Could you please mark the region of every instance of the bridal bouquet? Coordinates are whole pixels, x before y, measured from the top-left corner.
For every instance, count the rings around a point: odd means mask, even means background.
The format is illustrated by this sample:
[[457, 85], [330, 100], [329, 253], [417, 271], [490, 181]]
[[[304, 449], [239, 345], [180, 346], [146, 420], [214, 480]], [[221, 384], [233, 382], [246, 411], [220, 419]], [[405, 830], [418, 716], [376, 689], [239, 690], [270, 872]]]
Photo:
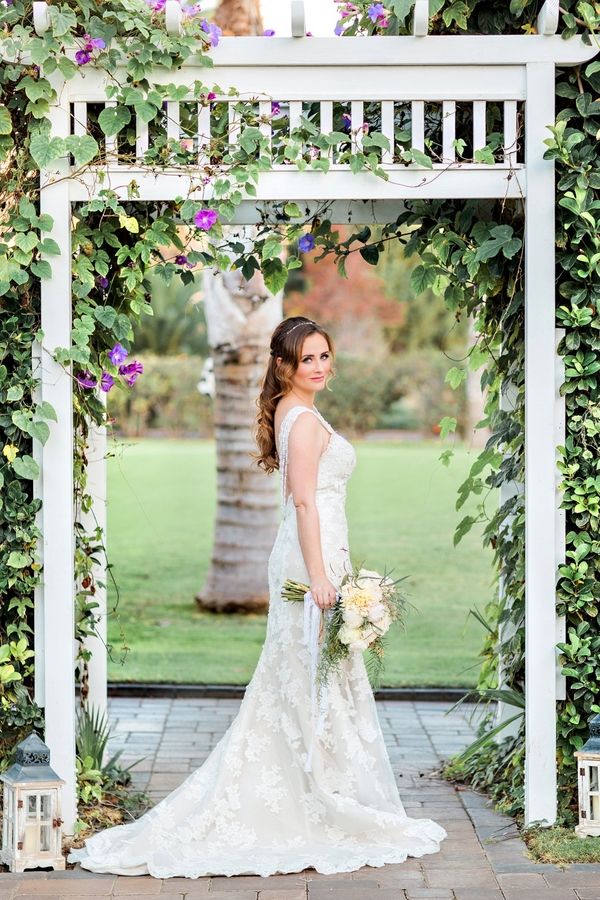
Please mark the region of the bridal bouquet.
[[[368, 650], [367, 666], [374, 681], [379, 678], [383, 667], [384, 647], [383, 638], [393, 621], [403, 622], [407, 601], [397, 586], [402, 579], [393, 580], [388, 576], [362, 568], [357, 568], [343, 577], [335, 605], [318, 617], [320, 645], [317, 673], [317, 680], [321, 685], [326, 681], [330, 672], [336, 669], [341, 661], [349, 656], [351, 650]], [[287, 579], [282, 588], [282, 599], [292, 601], [305, 601], [305, 634], [310, 628], [309, 619], [321, 612], [312, 599], [309, 586]]]

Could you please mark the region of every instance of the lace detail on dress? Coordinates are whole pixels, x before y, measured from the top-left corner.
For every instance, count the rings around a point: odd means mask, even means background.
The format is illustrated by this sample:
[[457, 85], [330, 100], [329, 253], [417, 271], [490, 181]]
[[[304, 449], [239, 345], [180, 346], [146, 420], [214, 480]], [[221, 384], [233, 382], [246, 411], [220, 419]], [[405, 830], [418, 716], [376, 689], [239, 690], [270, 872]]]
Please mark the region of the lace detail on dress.
[[[286, 500], [279, 529], [269, 560], [270, 602], [265, 643], [235, 720], [204, 762], [177, 788], [137, 821], [103, 830], [87, 840], [84, 848], [71, 851], [68, 860], [94, 872], [161, 877], [256, 874], [265, 876], [313, 868], [324, 874], [353, 871], [365, 865], [379, 866], [437, 852], [446, 831], [433, 820], [408, 818], [401, 802], [380, 727], [376, 706], [361, 652], [353, 653], [329, 682], [327, 710], [322, 734], [314, 740], [311, 773], [303, 771], [313, 736], [308, 650], [303, 643], [303, 604], [283, 601], [280, 588], [286, 578], [309, 581], [298, 539], [295, 507]], [[350, 565], [345, 507], [346, 485], [356, 462], [352, 445], [325, 423], [332, 436], [319, 461], [316, 496], [319, 514], [323, 559], [334, 585]], [[281, 422], [280, 441], [283, 481], [289, 434], [294, 420], [309, 407], [292, 407]]]

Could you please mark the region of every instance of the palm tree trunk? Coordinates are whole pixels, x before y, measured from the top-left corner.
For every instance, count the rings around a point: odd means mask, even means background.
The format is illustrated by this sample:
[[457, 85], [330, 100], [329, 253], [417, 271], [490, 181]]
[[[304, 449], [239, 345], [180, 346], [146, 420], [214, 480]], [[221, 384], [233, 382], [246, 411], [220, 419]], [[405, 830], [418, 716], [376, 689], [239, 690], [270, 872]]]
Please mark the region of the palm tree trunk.
[[[254, 447], [252, 432], [256, 411], [255, 402], [267, 361], [270, 334], [282, 317], [282, 296], [269, 295], [259, 274], [248, 283], [239, 272], [206, 273], [204, 277], [204, 299], [209, 343], [213, 352], [215, 387], [215, 431], [217, 454], [217, 502], [212, 559], [205, 583], [195, 599], [199, 606], [221, 612], [265, 609], [268, 604], [267, 561], [277, 527], [277, 495], [273, 481], [252, 463], [250, 454]], [[221, 0], [213, 19], [225, 34], [241, 35], [262, 34], [263, 28], [259, 0]], [[248, 240], [248, 229], [238, 229], [238, 240]]]
[[239, 272], [207, 273], [204, 277], [204, 300], [209, 342], [213, 352], [215, 384], [215, 431], [217, 451], [217, 505], [212, 559], [206, 581], [196, 598], [198, 606], [222, 612], [265, 609], [268, 604], [267, 561], [277, 528], [278, 502], [274, 479], [268, 478], [253, 462], [250, 455], [255, 448], [252, 431], [256, 413], [256, 400], [267, 361], [270, 334], [282, 317], [282, 294], [275, 296], [268, 293], [259, 275], [247, 283]]

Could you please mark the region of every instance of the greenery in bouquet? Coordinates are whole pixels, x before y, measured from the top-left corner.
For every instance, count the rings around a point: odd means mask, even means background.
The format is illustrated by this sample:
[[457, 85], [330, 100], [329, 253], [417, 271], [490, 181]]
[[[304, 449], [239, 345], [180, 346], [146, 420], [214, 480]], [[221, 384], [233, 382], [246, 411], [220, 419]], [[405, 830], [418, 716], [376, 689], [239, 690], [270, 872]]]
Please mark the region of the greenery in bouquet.
[[[382, 574], [357, 566], [342, 578], [336, 602], [333, 607], [322, 614], [321, 642], [317, 672], [317, 680], [320, 685], [325, 683], [330, 675], [352, 651], [367, 651], [366, 664], [372, 684], [378, 684], [382, 673], [385, 650], [384, 638], [393, 622], [404, 625], [405, 615], [409, 602], [397, 586], [409, 576], [394, 580], [387, 574]], [[309, 586], [292, 580], [286, 580], [282, 589], [282, 599], [292, 601], [304, 601], [305, 596], [310, 590]]]

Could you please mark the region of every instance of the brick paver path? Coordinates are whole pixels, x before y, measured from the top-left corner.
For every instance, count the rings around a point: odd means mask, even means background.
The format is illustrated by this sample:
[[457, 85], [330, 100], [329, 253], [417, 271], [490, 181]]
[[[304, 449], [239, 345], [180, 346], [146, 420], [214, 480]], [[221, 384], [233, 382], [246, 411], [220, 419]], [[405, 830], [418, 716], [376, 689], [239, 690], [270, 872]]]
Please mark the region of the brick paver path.
[[[309, 870], [296, 874], [266, 878], [256, 876], [160, 879], [91, 874], [78, 866], [63, 872], [37, 870], [19, 875], [0, 873], [0, 900], [55, 900], [62, 897], [72, 900], [127, 896], [128, 900], [158, 895], [161, 900], [207, 899], [220, 900], [419, 900], [600, 900], [600, 866], [573, 866], [565, 872], [553, 865], [537, 864], [528, 859], [512, 820], [488, 809], [485, 798], [471, 791], [460, 791], [434, 774], [442, 759], [468, 744], [473, 730], [466, 717], [472, 708], [465, 706], [445, 716], [450, 704], [424, 702], [378, 701], [380, 719], [404, 804], [410, 816], [435, 818], [449, 833], [439, 853], [380, 868], [367, 867], [352, 873], [325, 876]], [[181, 783], [192, 770], [201, 764], [235, 715], [240, 701], [224, 699], [113, 699], [110, 703], [110, 713], [115, 732], [109, 749], [126, 748], [121, 760], [125, 766], [145, 755], [146, 759], [133, 769], [135, 787], [147, 790], [155, 802]]]

